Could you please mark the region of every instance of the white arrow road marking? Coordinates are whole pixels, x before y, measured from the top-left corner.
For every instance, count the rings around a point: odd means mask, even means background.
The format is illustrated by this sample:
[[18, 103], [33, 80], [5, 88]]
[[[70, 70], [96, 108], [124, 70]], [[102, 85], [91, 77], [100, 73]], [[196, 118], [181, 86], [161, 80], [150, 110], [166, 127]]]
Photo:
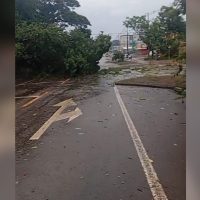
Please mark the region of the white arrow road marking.
[[56, 120], [57, 121], [63, 120], [69, 118], [68, 123], [75, 119], [81, 115], [82, 115], [82, 113], [80, 109], [78, 108], [76, 108], [75, 111], [73, 111], [66, 113], [62, 114], [59, 116], [58, 117]]
[[168, 200], [168, 199], [162, 186], [157, 175], [150, 159], [144, 147], [139, 135], [127, 110], [122, 99], [118, 90], [116, 86], [114, 88], [116, 96], [118, 101], [124, 117], [126, 122], [132, 139], [134, 144], [139, 158], [146, 176], [152, 195], [154, 200]]
[[64, 101], [55, 105], [55, 106], [60, 107], [52, 116], [49, 120], [47, 120], [44, 124], [30, 139], [31, 140], [38, 140], [43, 134], [50, 126], [52, 123], [57, 121], [62, 120], [69, 118], [68, 122], [69, 122], [75, 119], [81, 115], [82, 115], [81, 109], [77, 108], [73, 111], [67, 113], [61, 114], [67, 107], [76, 106], [77, 104], [71, 99], [68, 100]]

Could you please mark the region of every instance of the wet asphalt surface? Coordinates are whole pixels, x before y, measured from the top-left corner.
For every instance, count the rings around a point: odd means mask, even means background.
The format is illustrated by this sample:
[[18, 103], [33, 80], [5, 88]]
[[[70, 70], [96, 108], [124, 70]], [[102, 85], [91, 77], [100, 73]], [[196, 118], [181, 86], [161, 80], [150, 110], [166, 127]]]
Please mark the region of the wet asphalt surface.
[[[27, 100], [23, 99], [17, 102], [16, 107], [16, 146], [17, 150], [16, 157], [16, 200], [117, 200], [152, 200], [153, 198], [151, 193], [143, 170], [126, 124], [115, 95], [112, 83], [104, 78], [97, 77], [78, 79], [73, 82], [62, 84], [58, 82], [49, 83], [35, 91], [38, 94], [48, 91], [48, 94], [26, 108], [21, 107]], [[185, 200], [185, 105], [172, 90], [137, 87], [117, 86], [127, 109], [136, 127], [149, 156], [153, 161], [153, 165], [167, 195], [169, 200]], [[84, 114], [69, 123], [65, 120], [54, 122], [38, 141], [29, 141], [29, 139], [52, 115], [58, 108], [52, 106], [71, 97]]]

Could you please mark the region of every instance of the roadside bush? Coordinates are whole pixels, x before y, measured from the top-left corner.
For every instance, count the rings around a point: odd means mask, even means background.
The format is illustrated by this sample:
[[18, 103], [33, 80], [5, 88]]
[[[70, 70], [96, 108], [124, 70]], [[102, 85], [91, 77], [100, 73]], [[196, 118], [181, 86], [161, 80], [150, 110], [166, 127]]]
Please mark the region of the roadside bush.
[[80, 74], [89, 74], [97, 72], [99, 69], [98, 62], [101, 58], [109, 49], [111, 44], [110, 40], [111, 40], [110, 36], [100, 34], [95, 40], [91, 38], [91, 31], [87, 29], [79, 28], [75, 29], [70, 32], [64, 32], [63, 29], [59, 28], [54, 25], [49, 25], [38, 23], [27, 23], [23, 22], [16, 26], [16, 77], [32, 77], [43, 74], [51, 74], [55, 75], [58, 74], [63, 74], [71, 76], [76, 76]]
[[76, 29], [72, 31], [71, 31], [69, 35], [69, 39], [68, 43], [69, 47], [66, 53], [65, 63], [66, 65], [66, 69], [67, 73], [71, 76], [75, 76], [79, 74], [87, 74], [95, 72], [99, 70], [96, 67], [96, 60], [99, 59], [95, 56], [94, 47], [94, 42], [90, 37], [91, 33], [86, 32], [85, 30]]
[[122, 52], [118, 51], [115, 53], [114, 54], [112, 60], [114, 61], [123, 62], [124, 60], [124, 54]]
[[53, 25], [47, 25], [36, 23], [22, 23], [17, 25], [16, 30], [16, 75], [21, 77], [22, 76], [28, 77], [29, 76], [35, 76], [42, 73], [51, 74], [63, 73], [65, 70], [65, 61], [66, 53], [68, 46], [67, 39], [68, 41], [68, 34], [64, 33], [62, 29], [57, 27]]

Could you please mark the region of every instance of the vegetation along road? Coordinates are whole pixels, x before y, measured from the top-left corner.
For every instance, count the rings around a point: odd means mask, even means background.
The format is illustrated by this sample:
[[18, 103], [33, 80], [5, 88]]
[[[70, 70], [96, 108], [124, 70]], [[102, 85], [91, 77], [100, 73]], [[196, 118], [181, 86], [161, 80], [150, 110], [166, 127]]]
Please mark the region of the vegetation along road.
[[139, 54], [137, 48], [132, 46], [132, 55], [124, 56], [130, 52], [112, 51], [113, 42], [111, 36], [102, 32], [93, 38], [89, 20], [75, 11], [81, 5], [75, 0], [54, 0], [50, 1], [40, 0], [16, 0], [16, 200], [153, 200], [182, 200], [186, 199], [185, 190], [185, 143], [186, 135], [185, 98], [186, 94], [185, 33], [185, 0], [177, 0], [170, 6], [163, 6], [155, 19], [150, 21], [144, 16], [127, 17], [123, 26], [135, 32], [139, 38], [139, 42], [143, 41], [146, 45], [148, 54], [143, 55]]

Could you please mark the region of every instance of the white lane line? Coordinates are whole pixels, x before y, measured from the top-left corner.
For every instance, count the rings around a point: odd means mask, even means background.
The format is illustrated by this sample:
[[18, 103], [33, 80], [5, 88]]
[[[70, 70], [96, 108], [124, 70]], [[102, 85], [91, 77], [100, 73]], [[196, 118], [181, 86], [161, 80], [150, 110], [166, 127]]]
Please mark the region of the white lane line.
[[157, 175], [150, 159], [145, 149], [138, 133], [135, 126], [132, 121], [130, 116], [125, 106], [118, 90], [116, 86], [114, 88], [115, 93], [121, 109], [126, 122], [132, 139], [135, 147], [142, 166], [150, 188], [154, 200], [168, 200], [168, 199], [162, 186]]

